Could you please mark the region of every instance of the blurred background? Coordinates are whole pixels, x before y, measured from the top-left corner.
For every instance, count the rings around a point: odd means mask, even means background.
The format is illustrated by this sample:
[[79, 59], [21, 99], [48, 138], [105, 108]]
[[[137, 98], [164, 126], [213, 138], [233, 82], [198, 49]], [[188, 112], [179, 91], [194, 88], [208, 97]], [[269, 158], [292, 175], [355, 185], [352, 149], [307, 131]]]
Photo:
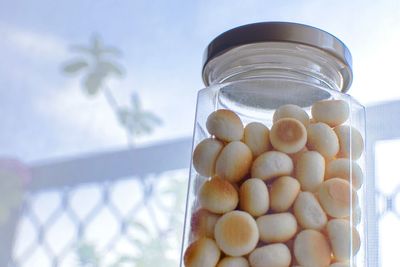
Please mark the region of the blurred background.
[[191, 1], [89, 0], [52, 1], [2, 0], [0, 7], [0, 266], [42, 267], [51, 266], [94, 266], [99, 267], [138, 266], [178, 266], [192, 134], [197, 91], [203, 87], [201, 73], [203, 52], [208, 43], [219, 34], [235, 26], [262, 21], [289, 21], [312, 25], [334, 34], [348, 46], [353, 55], [354, 81], [349, 93], [367, 107], [368, 139], [368, 173], [371, 186], [376, 188], [376, 207], [372, 207], [370, 241], [375, 243], [380, 266], [393, 266], [398, 261], [396, 244], [400, 237], [400, 179], [397, 168], [400, 145], [400, 90], [398, 81], [400, 56], [400, 2], [396, 0], [319, 1], [315, 0], [288, 1], [252, 0]]

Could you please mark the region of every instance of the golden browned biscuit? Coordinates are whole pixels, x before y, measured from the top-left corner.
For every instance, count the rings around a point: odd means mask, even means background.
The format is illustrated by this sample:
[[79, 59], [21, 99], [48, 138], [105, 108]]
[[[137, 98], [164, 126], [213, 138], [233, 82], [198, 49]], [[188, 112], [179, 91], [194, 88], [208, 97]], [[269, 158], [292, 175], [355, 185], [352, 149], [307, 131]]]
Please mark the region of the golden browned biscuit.
[[192, 214], [191, 221], [191, 233], [194, 239], [198, 239], [202, 237], [205, 237], [214, 238], [214, 231], [215, 225], [217, 221], [220, 217], [220, 215], [212, 213], [205, 209], [199, 209], [194, 213]]
[[308, 137], [307, 144], [308, 149], [311, 150], [318, 151], [321, 155], [327, 159], [331, 159], [338, 153], [339, 149], [339, 143], [338, 138], [335, 132], [327, 124], [323, 123], [313, 123], [315, 124], [310, 124], [307, 130]]
[[291, 118], [283, 118], [274, 123], [271, 129], [270, 134], [270, 141], [273, 147], [277, 150], [286, 153], [295, 153], [301, 150], [305, 147], [307, 140], [307, 131], [304, 125], [299, 121], [295, 119]]
[[296, 236], [294, 244], [294, 254], [297, 261], [300, 265], [305, 266], [309, 266], [322, 267], [329, 266], [331, 259], [331, 249], [328, 242], [325, 237], [319, 232], [315, 230], [308, 229], [302, 231]]
[[197, 172], [201, 175], [208, 177], [215, 175], [215, 166], [217, 158], [221, 151], [224, 146], [222, 142], [216, 139], [212, 138], [207, 138], [200, 142], [196, 147], [193, 153], [193, 165]]
[[247, 254], [251, 252], [256, 246], [258, 242], [259, 238], [259, 234], [256, 222], [255, 221], [252, 216], [245, 212], [241, 211], [232, 211], [223, 215], [216, 223], [215, 228], [214, 235], [219, 248], [226, 254], [230, 256], [242, 256]]
[[340, 178], [334, 178], [324, 181], [319, 188], [317, 193], [318, 199], [322, 207], [329, 216], [336, 218], [344, 218], [350, 216], [350, 209], [351, 205], [355, 205], [357, 202], [357, 195], [356, 191], [352, 189], [348, 181]]
[[289, 240], [296, 234], [297, 230], [297, 222], [295, 217], [291, 213], [287, 212], [285, 213], [269, 214], [257, 218], [256, 222], [258, 227], [260, 236], [260, 240], [268, 243], [272, 243], [285, 242]]
[[346, 101], [342, 100], [326, 100], [322, 101], [318, 101], [313, 104], [311, 110], [312, 116], [316, 122], [322, 122], [327, 124], [332, 127], [338, 126], [343, 123], [348, 119], [349, 115], [349, 106]]
[[310, 192], [300, 192], [296, 199], [293, 207], [294, 213], [296, 217], [298, 222], [303, 228], [308, 229], [322, 230], [325, 226], [328, 220], [326, 215], [315, 196]]
[[249, 264], [246, 258], [242, 257], [225, 257], [218, 263], [217, 267], [249, 267]]
[[228, 144], [224, 147], [220, 153], [216, 162], [216, 166], [215, 171], [216, 175], [231, 182], [237, 182], [241, 180], [249, 171], [252, 163], [252, 153], [246, 144], [239, 141], [233, 141]]
[[206, 123], [206, 127], [208, 131], [211, 135], [215, 135], [218, 139], [229, 142], [234, 141], [238, 141], [242, 139], [244, 130], [243, 128], [243, 124], [241, 120], [237, 114], [230, 110], [224, 109], [219, 109], [208, 116]]
[[201, 206], [211, 212], [218, 214], [222, 214], [235, 209], [237, 206], [239, 200], [238, 197], [238, 193], [232, 185], [228, 181], [221, 179], [217, 177], [213, 177], [213, 178], [205, 182], [200, 189], [198, 197], [200, 202]]
[[276, 243], [278, 244], [273, 244], [260, 247], [256, 249], [250, 254], [249, 258], [250, 266], [253, 267], [289, 267], [291, 260], [291, 255], [289, 250], [286, 245], [281, 243]]
[[184, 267], [215, 267], [219, 260], [220, 256], [220, 250], [216, 244], [214, 240], [207, 238], [202, 238], [197, 240], [191, 244], [189, 246], [186, 250], [184, 256]]
[[275, 112], [273, 116], [273, 123], [274, 123], [283, 118], [291, 118], [296, 119], [299, 121], [307, 128], [309, 124], [309, 115], [299, 106], [291, 104], [287, 104], [279, 107]]
[[253, 157], [256, 157], [270, 149], [269, 133], [269, 129], [264, 125], [262, 123], [256, 122], [251, 122], [245, 127], [244, 132], [243, 141], [250, 149], [252, 151]]
[[247, 180], [241, 185], [239, 193], [239, 204], [240, 208], [255, 217], [260, 216], [264, 214], [268, 211], [269, 207], [269, 196], [268, 189], [264, 182], [260, 179], [256, 178], [252, 178]]
[[[357, 189], [361, 188], [361, 187], [363, 183], [363, 173], [359, 165], [354, 161], [350, 161], [349, 159], [345, 158], [341, 158], [332, 161], [327, 165], [325, 177], [327, 178], [325, 179], [336, 178], [341, 178], [345, 179], [350, 182], [350, 175], [351, 177], [351, 182], [354, 188]], [[352, 175], [349, 174], [352, 173]]]
[[300, 184], [295, 178], [288, 176], [283, 176], [278, 178], [272, 183], [270, 191], [270, 208], [276, 212], [280, 212], [287, 211], [291, 207], [300, 191]]
[[[349, 261], [351, 256], [356, 255], [361, 246], [360, 238], [359, 234], [355, 227], [352, 227], [348, 221], [343, 219], [333, 219], [328, 222], [327, 226], [327, 230], [329, 239], [335, 259], [338, 261]], [[351, 249], [354, 252], [351, 255]]]
[[340, 145], [340, 149], [338, 155], [339, 157], [350, 158], [350, 156], [352, 160], [356, 160], [360, 158], [363, 152], [364, 148], [364, 143], [363, 138], [360, 132], [354, 127], [346, 125], [341, 125], [334, 128], [334, 130], [337, 135]]
[[321, 154], [316, 151], [307, 151], [302, 153], [296, 162], [295, 167], [295, 176], [300, 183], [301, 187], [301, 190], [306, 191], [314, 192], [319, 186], [323, 182], [325, 173], [325, 162], [324, 158]]
[[293, 163], [290, 157], [284, 153], [277, 151], [270, 151], [264, 153], [257, 157], [253, 164], [251, 168], [251, 176], [254, 177], [259, 178], [263, 180], [268, 180], [276, 177], [288, 175], [292, 174], [293, 168]]

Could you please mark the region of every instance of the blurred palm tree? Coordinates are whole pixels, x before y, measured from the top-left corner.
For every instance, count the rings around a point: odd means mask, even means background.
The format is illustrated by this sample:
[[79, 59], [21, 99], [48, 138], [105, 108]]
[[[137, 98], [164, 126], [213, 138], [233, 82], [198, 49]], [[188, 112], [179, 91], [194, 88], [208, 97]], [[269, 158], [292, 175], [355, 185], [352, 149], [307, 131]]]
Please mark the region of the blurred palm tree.
[[129, 143], [133, 142], [136, 138], [146, 135], [151, 134], [156, 126], [160, 125], [162, 122], [160, 118], [150, 111], [143, 110], [139, 97], [136, 93], [132, 93], [130, 107], [119, 107], [117, 102], [111, 91], [107, 86], [107, 80], [112, 77], [121, 78], [124, 76], [124, 68], [115, 60], [123, 55], [118, 48], [104, 45], [101, 39], [98, 35], [93, 35], [88, 46], [82, 45], [75, 45], [71, 46], [71, 51], [79, 55], [75, 58], [63, 65], [62, 69], [65, 74], [72, 75], [83, 73], [83, 78], [82, 83], [85, 94], [91, 97], [96, 96], [99, 92], [103, 92], [109, 104], [116, 114], [119, 122], [127, 133]]
[[67, 74], [77, 74], [81, 72], [86, 71], [84, 74], [83, 81], [84, 91], [90, 96], [96, 95], [104, 86], [106, 79], [111, 76], [115, 76], [121, 78], [123, 75], [123, 68], [115, 61], [115, 57], [119, 57], [123, 54], [115, 47], [105, 46], [101, 40], [96, 34], [91, 38], [89, 46], [79, 45], [75, 45], [71, 46], [71, 51], [79, 54], [80, 56], [67, 63], [63, 67], [63, 71]]
[[120, 122], [125, 128], [131, 136], [140, 136], [145, 135], [151, 133], [154, 127], [162, 123], [162, 121], [155, 115], [151, 112], [143, 110], [139, 97], [136, 93], [132, 93], [131, 98], [131, 106], [122, 108], [119, 109], [118, 114]]

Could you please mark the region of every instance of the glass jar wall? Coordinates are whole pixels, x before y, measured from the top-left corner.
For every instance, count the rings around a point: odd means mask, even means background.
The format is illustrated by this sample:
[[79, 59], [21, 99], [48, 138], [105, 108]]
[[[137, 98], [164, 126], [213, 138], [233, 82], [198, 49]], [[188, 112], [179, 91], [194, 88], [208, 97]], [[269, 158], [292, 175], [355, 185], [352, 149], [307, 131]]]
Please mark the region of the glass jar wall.
[[199, 91], [193, 141], [192, 162], [188, 192], [184, 239], [182, 249], [181, 266], [250, 266], [254, 267], [273, 266], [367, 266], [364, 210], [365, 198], [364, 167], [365, 113], [361, 105], [345, 93], [350, 86], [352, 78], [350, 53], [343, 43], [328, 33], [312, 27], [293, 23], [259, 23], [240, 27], [224, 33], [211, 42], [206, 52], [203, 73], [204, 82], [208, 87]]

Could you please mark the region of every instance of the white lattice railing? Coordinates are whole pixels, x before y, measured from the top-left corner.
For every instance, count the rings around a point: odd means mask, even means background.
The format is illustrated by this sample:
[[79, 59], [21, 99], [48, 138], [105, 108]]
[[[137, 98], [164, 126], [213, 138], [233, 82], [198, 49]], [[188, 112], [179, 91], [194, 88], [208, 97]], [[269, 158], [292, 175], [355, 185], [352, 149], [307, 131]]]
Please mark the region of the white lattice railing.
[[[162, 261], [165, 266], [176, 266], [182, 226], [187, 178], [187, 169], [190, 163], [191, 139], [181, 139], [148, 147], [105, 153], [45, 164], [30, 166], [31, 177], [30, 182], [25, 190], [22, 204], [19, 210], [12, 213], [7, 224], [1, 227], [1, 248], [8, 248], [0, 250], [0, 266], [42, 266], [124, 266], [124, 262], [141, 266]], [[155, 255], [156, 251], [165, 251], [161, 254]], [[96, 262], [89, 262], [96, 258], [101, 258]]]
[[[378, 144], [383, 141], [392, 141], [400, 139], [400, 101], [389, 102], [370, 106], [366, 109], [367, 113], [367, 173], [369, 186], [367, 189], [367, 195], [374, 196], [370, 198], [367, 204], [368, 234], [368, 247], [369, 263], [371, 267], [379, 266], [395, 266], [398, 261], [396, 255], [391, 255], [397, 262], [391, 262], [385, 261], [385, 265], [382, 265], [382, 249], [388, 245], [393, 246], [392, 242], [393, 238], [386, 236], [382, 236], [381, 222], [385, 215], [390, 214], [396, 214], [396, 208], [393, 201], [396, 197], [400, 197], [400, 180], [397, 181], [398, 189], [394, 188], [391, 194], [387, 195], [378, 188], [377, 183], [377, 179], [382, 179], [376, 169], [376, 164], [380, 161], [384, 161], [397, 156], [397, 152], [393, 150], [388, 155], [380, 155], [377, 159], [375, 151]], [[397, 173], [393, 173], [389, 179], [397, 179]], [[399, 226], [392, 224], [388, 226], [393, 229]], [[399, 236], [395, 237], [396, 241]]]

